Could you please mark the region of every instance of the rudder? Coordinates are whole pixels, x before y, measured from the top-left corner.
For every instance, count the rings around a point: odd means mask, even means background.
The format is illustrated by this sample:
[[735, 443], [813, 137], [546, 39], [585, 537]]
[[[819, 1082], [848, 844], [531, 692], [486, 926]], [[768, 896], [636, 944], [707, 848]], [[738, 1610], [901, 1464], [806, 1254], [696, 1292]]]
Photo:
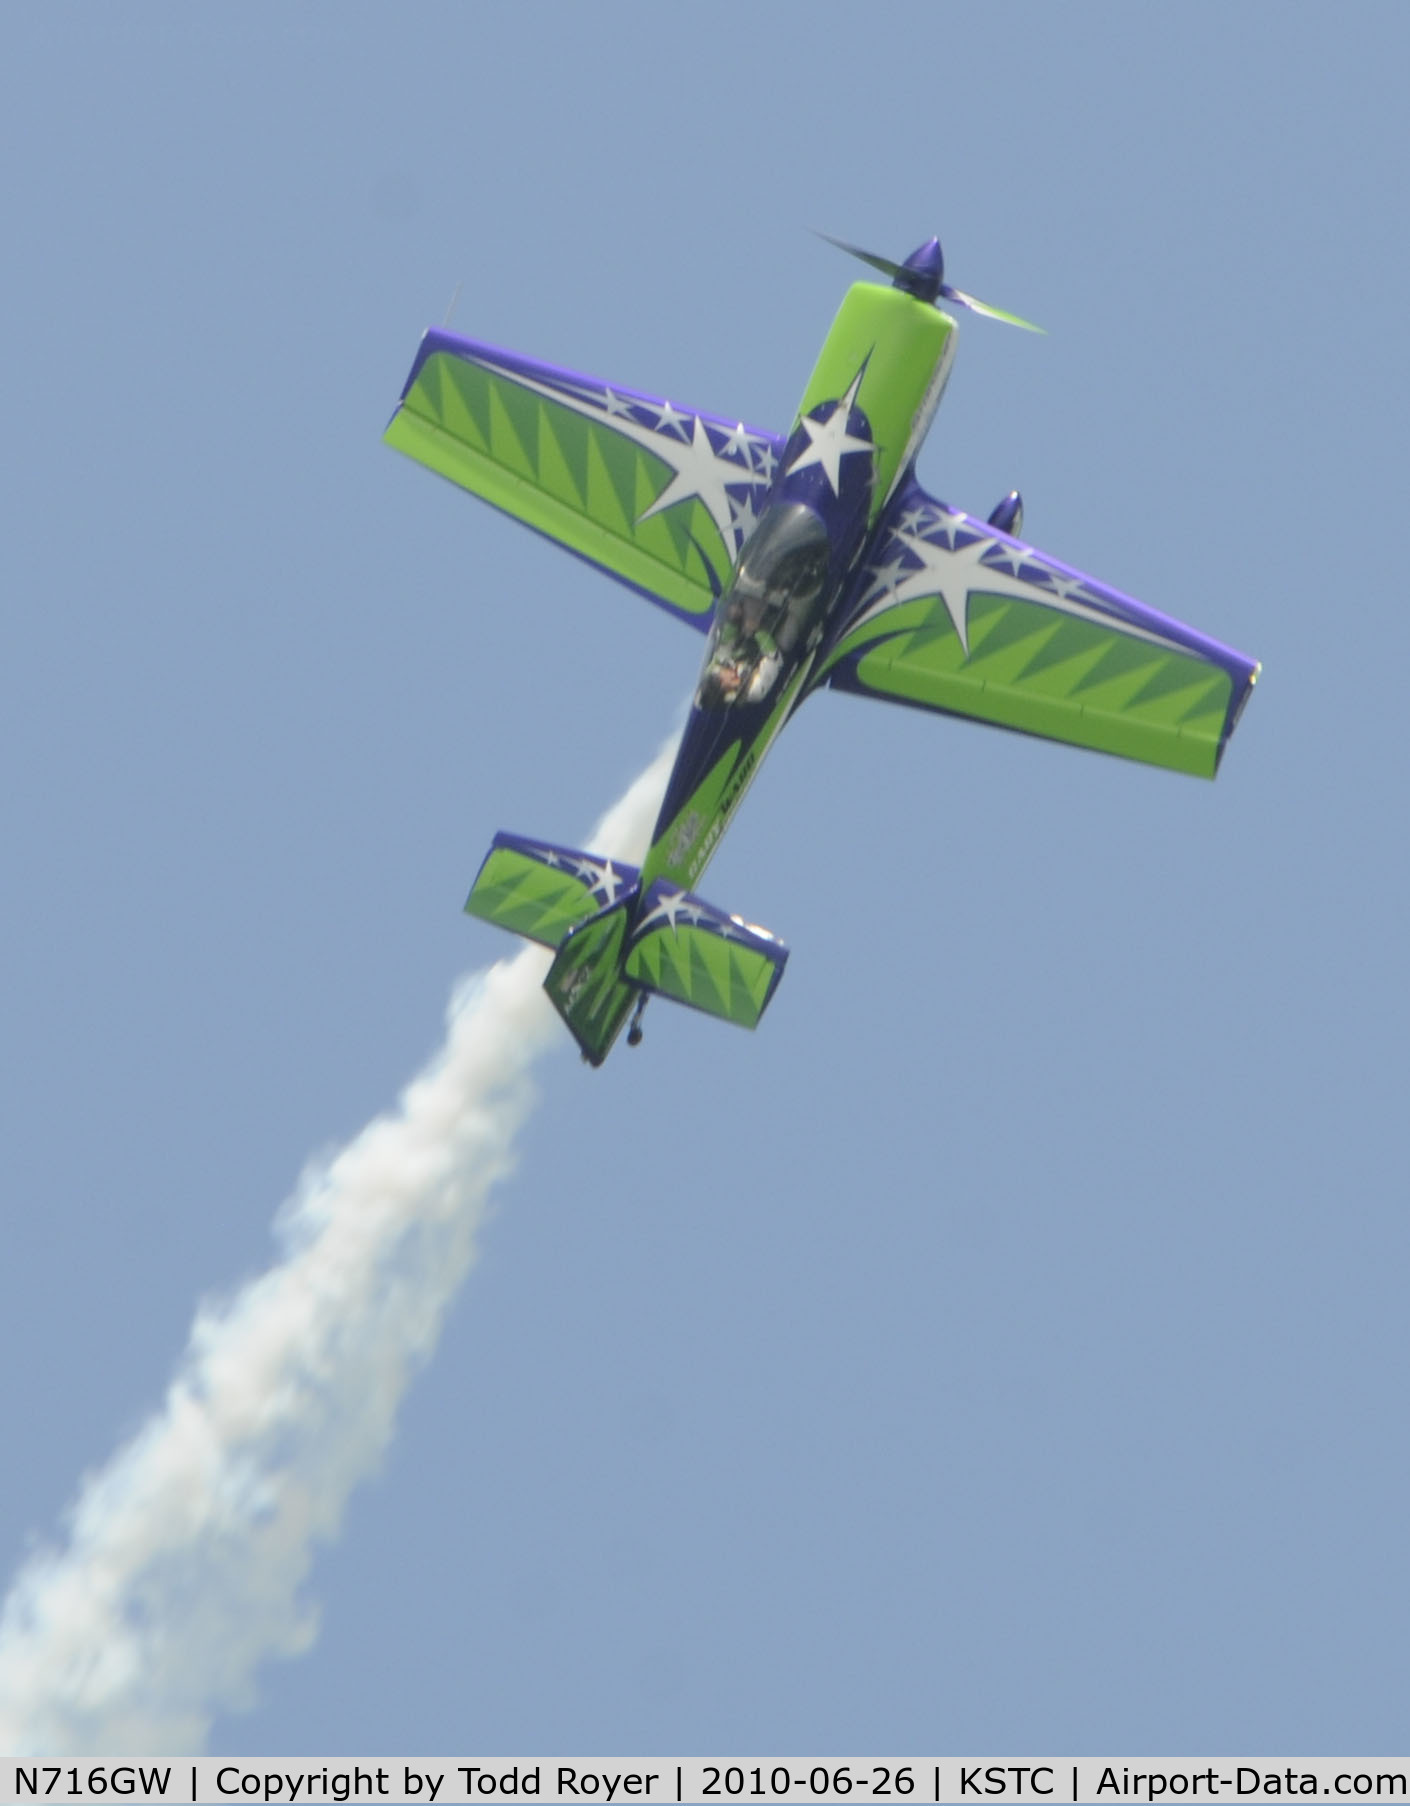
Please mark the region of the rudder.
[[622, 977], [622, 961], [631, 910], [638, 892], [634, 883], [627, 894], [567, 932], [543, 986], [590, 1065], [601, 1066], [640, 993]]

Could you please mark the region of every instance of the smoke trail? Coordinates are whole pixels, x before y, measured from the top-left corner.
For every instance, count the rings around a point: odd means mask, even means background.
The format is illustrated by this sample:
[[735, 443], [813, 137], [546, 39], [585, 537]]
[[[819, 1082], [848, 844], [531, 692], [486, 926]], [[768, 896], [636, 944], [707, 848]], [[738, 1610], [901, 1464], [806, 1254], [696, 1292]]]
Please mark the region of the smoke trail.
[[[549, 955], [531, 946], [462, 984], [451, 1001], [444, 1045], [404, 1092], [396, 1113], [376, 1119], [325, 1166], [308, 1173], [278, 1221], [283, 1257], [226, 1303], [199, 1307], [186, 1351], [160, 1410], [82, 1489], [71, 1514], [69, 1547], [36, 1555], [17, 1575], [0, 1616], [0, 1751], [48, 1758], [196, 1753], [216, 1711], [250, 1704], [258, 1663], [308, 1649], [317, 1629], [302, 1590], [317, 1542], [335, 1537], [351, 1489], [379, 1464], [409, 1379], [435, 1348], [447, 1306], [469, 1266], [487, 1195], [512, 1166], [514, 1140], [532, 1105], [530, 1066], [561, 1035], [541, 985]], [[589, 845], [617, 857], [640, 859], [667, 777], [674, 746], [667, 746], [600, 823]]]

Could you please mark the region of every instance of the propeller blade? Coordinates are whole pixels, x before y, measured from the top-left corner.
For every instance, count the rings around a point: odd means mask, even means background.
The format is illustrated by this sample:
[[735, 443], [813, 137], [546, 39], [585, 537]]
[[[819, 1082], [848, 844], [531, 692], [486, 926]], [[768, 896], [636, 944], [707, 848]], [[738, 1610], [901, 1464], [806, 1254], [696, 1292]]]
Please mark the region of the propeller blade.
[[1037, 333], [1045, 333], [1045, 329], [1017, 315], [985, 303], [945, 283], [939, 292], [943, 298], [976, 313]]
[[821, 232], [815, 232], [815, 236], [894, 279], [900, 272], [903, 266], [893, 261], [871, 253]]
[[932, 239], [918, 249], [907, 263], [901, 264], [821, 232], [815, 232], [817, 237], [891, 278], [895, 285], [924, 301], [941, 299], [979, 314], [1032, 332], [1043, 333], [1046, 329], [1015, 314], [983, 302], [943, 281], [943, 260], [938, 241]]

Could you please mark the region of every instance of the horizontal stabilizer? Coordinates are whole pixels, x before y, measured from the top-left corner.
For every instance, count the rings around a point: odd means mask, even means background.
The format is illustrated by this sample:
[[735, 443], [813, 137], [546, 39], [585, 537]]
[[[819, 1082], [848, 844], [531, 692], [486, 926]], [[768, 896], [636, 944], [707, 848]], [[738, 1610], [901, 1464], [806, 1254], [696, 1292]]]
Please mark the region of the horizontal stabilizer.
[[787, 946], [768, 933], [659, 878], [650, 887], [627, 941], [622, 972], [630, 983], [751, 1029], [756, 1026], [781, 977], [788, 955]]
[[559, 948], [570, 930], [634, 890], [638, 879], [637, 868], [624, 863], [502, 832], [497, 834], [465, 904], [465, 911], [551, 948]]

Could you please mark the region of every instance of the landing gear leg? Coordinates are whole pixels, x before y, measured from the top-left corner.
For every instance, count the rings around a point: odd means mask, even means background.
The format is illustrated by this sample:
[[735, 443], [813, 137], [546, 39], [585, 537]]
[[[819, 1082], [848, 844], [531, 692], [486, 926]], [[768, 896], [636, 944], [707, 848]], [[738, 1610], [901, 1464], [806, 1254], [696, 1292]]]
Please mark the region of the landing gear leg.
[[648, 998], [648, 992], [642, 991], [638, 996], [633, 1016], [628, 1029], [627, 1040], [629, 1046], [635, 1047], [641, 1044], [643, 1037], [641, 1020]]

